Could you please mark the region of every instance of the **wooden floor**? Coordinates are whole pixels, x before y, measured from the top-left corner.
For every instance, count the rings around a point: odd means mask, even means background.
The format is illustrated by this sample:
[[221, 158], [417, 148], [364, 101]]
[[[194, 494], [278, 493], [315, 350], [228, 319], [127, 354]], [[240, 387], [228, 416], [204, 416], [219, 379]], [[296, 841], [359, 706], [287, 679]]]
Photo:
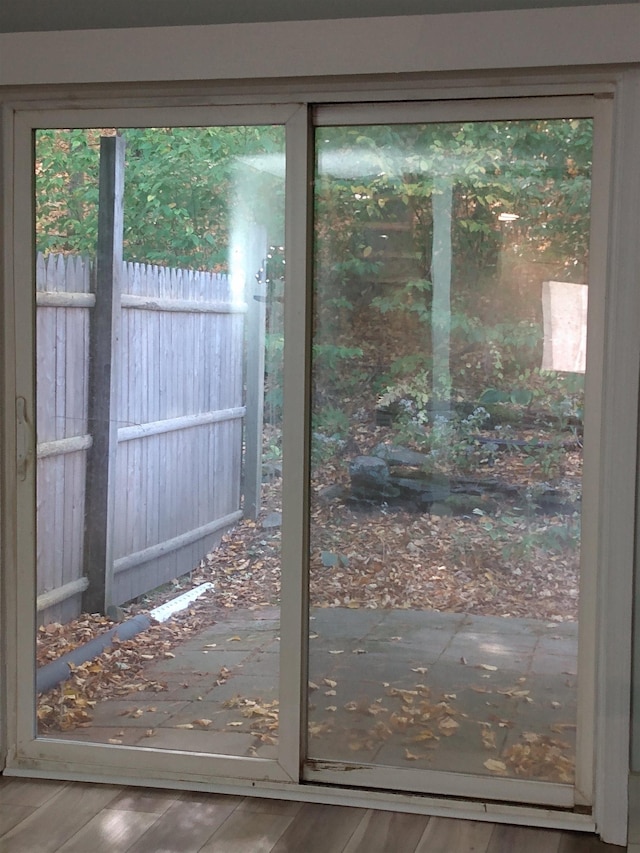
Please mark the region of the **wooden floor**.
[[584, 834], [413, 815], [316, 804], [105, 785], [0, 778], [0, 853], [139, 853], [608, 853], [621, 853], [623, 848], [608, 845]]

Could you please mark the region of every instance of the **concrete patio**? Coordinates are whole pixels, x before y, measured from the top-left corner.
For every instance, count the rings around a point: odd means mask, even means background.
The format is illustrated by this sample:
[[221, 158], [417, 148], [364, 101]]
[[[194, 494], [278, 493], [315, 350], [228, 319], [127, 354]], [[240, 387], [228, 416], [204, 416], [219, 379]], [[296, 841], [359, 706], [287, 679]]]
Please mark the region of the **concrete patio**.
[[[577, 624], [408, 610], [314, 609], [310, 623], [309, 758], [485, 774], [487, 759], [502, 761], [514, 745], [541, 742], [570, 763], [575, 751]], [[277, 750], [277, 712], [279, 657], [279, 610], [221, 611], [212, 626], [173, 649], [174, 657], [150, 662], [145, 676], [167, 687], [159, 692], [144, 690], [122, 699], [101, 702], [94, 708], [92, 725], [54, 736], [77, 740], [221, 754], [275, 757]], [[524, 772], [509, 765], [502, 775]]]

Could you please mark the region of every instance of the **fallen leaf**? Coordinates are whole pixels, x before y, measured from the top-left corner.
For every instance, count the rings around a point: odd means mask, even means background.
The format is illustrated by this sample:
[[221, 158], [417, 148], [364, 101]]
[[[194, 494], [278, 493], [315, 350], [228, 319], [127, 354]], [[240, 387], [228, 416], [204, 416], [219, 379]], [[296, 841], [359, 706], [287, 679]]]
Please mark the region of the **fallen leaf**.
[[437, 736], [429, 729], [424, 729], [412, 739], [412, 742], [416, 742], [416, 743], [433, 740], [438, 740]]
[[487, 759], [482, 765], [491, 772], [497, 773], [502, 775], [506, 775], [507, 767], [505, 763], [499, 760], [495, 759]]
[[451, 717], [445, 717], [438, 725], [439, 731], [444, 735], [448, 737], [456, 733], [460, 726], [458, 722]]
[[483, 728], [481, 731], [481, 736], [484, 748], [489, 749], [497, 749], [496, 740], [496, 733], [488, 728]]
[[512, 698], [522, 698], [528, 696], [530, 692], [529, 690], [522, 690], [518, 688], [514, 687], [512, 688], [496, 688], [496, 693], [508, 696]]
[[332, 729], [331, 724], [325, 722], [320, 723], [313, 723], [308, 726], [308, 731], [311, 736], [318, 736], [326, 732], [330, 732]]

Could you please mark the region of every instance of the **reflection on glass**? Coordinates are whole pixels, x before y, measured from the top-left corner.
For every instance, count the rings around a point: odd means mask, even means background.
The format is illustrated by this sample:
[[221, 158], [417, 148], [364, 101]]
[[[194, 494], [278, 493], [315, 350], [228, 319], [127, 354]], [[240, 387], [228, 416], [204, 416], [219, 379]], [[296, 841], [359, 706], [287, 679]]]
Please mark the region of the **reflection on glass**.
[[592, 126], [588, 119], [323, 128], [317, 131], [313, 369], [309, 758], [572, 783], [574, 776], [581, 477]]
[[[114, 130], [42, 130], [35, 138], [37, 278], [37, 427], [38, 735], [96, 742], [271, 758], [277, 746], [281, 448], [281, 384], [284, 197], [284, 136], [282, 127], [229, 127], [125, 129], [123, 222], [118, 229], [118, 190], [106, 190]], [[117, 226], [109, 243], [109, 209]], [[117, 275], [104, 273], [112, 256]], [[99, 650], [87, 642], [101, 637]]]

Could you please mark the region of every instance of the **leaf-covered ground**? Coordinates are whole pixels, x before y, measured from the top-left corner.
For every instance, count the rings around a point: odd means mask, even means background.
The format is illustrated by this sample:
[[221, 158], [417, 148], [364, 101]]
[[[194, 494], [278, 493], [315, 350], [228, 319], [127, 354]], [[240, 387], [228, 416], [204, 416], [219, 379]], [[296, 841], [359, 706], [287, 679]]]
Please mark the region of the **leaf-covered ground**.
[[[560, 622], [577, 619], [579, 559], [571, 517], [531, 515], [501, 518], [472, 513], [462, 516], [432, 515], [399, 507], [369, 505], [346, 500], [348, 458], [385, 439], [385, 430], [362, 429], [353, 440], [349, 455], [343, 447], [325, 459], [312, 480], [310, 536], [310, 602], [313, 607], [387, 608], [455, 612]], [[212, 582], [215, 589], [169, 622], [151, 627], [141, 638], [115, 643], [100, 657], [76, 668], [70, 680], [39, 699], [38, 717], [42, 731], [89, 725], [91, 707], [102, 698], [122, 696], [144, 689], [163, 689], [145, 680], [145, 662], [172, 654], [171, 650], [185, 638], [213, 623], [221, 610], [278, 606], [280, 598], [280, 542], [281, 481], [277, 476], [264, 486], [264, 507], [258, 520], [243, 520], [224, 536], [220, 546], [188, 574], [123, 608], [125, 616], [147, 611], [202, 582]], [[98, 615], [85, 615], [64, 625], [54, 623], [38, 629], [37, 665], [52, 661], [115, 624]], [[492, 466], [491, 475], [525, 483], [537, 473], [524, 465], [520, 454], [506, 454]], [[579, 477], [580, 457], [569, 453], [566, 462], [574, 481]]]

